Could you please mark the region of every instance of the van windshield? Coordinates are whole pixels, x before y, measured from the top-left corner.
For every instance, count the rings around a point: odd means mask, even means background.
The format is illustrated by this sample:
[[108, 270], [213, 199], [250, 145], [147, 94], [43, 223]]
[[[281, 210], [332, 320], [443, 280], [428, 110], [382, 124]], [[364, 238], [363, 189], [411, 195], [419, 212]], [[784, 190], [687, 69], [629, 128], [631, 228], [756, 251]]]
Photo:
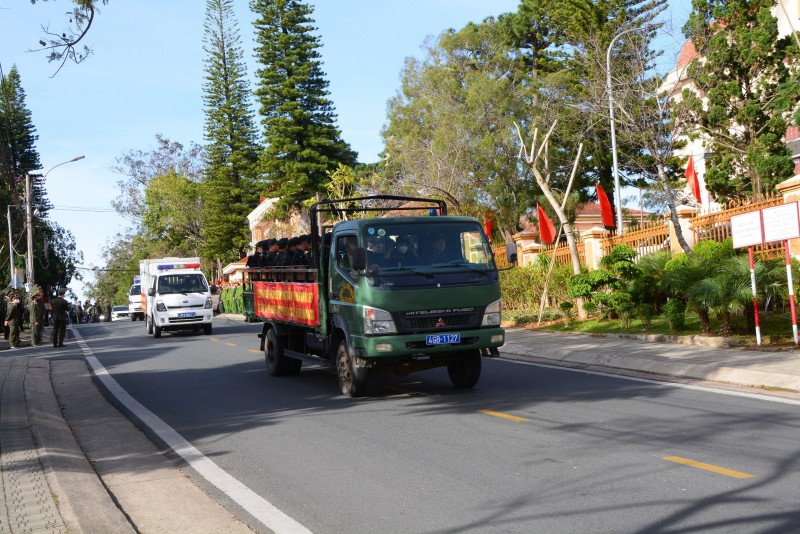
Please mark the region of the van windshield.
[[192, 273], [188, 274], [181, 274], [163, 275], [158, 278], [158, 282], [157, 289], [158, 293], [162, 295], [172, 293], [203, 293], [208, 292], [208, 286], [204, 276], [199, 273]]

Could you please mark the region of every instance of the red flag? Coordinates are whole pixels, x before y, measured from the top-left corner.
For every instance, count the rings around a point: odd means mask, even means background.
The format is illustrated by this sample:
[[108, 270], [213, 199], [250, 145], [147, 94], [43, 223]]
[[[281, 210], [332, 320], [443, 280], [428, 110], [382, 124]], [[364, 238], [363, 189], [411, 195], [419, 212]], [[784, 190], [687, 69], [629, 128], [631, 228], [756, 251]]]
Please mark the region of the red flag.
[[596, 183], [597, 196], [600, 204], [602, 222], [605, 228], [616, 228], [614, 212], [610, 202], [605, 192], [599, 183]]
[[697, 202], [701, 204], [700, 187], [696, 172], [695, 171], [693, 161], [693, 156], [690, 156], [685, 175], [690, 188]]
[[538, 222], [539, 224], [540, 238], [544, 243], [551, 244], [555, 241], [556, 235], [555, 227], [550, 219], [539, 204], [537, 206]]
[[487, 237], [490, 242], [492, 241], [492, 231], [495, 223], [492, 218], [491, 214], [487, 213], [484, 216], [484, 230]]

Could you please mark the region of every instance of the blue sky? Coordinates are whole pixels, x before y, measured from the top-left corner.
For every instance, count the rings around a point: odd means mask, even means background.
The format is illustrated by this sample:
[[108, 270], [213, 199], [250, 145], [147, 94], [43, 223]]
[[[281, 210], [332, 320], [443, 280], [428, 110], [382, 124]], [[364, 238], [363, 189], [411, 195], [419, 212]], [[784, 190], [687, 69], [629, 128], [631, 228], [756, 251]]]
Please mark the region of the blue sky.
[[[132, 150], [154, 150], [156, 134], [186, 144], [203, 142], [202, 76], [204, 55], [202, 45], [205, 2], [201, 0], [113, 0], [101, 7], [87, 41], [95, 53], [81, 65], [68, 64], [54, 77], [56, 67], [41, 53], [30, 53], [42, 36], [42, 26], [60, 33], [71, 2], [54, 0], [33, 5], [27, 0], [0, 0], [0, 63], [5, 74], [16, 64], [39, 137], [37, 146], [45, 170], [81, 154], [86, 158], [57, 168], [47, 178], [47, 191], [55, 208], [50, 216], [73, 233], [87, 265], [102, 266], [101, 247], [130, 224], [111, 210], [111, 201], [118, 196], [116, 184], [122, 177], [110, 170], [116, 158]], [[479, 22], [486, 17], [516, 10], [519, 0], [317, 0], [313, 14], [323, 46], [321, 53], [342, 136], [359, 154], [360, 162], [375, 162], [383, 147], [379, 132], [386, 122], [386, 102], [396, 93], [405, 57], [421, 56], [424, 40], [448, 28], [460, 28], [470, 21]], [[251, 80], [253, 76], [252, 51], [253, 35], [252, 18], [247, 0], [235, 0], [234, 7]], [[690, 2], [673, 0], [670, 14], [675, 20], [675, 37], [665, 35], [660, 42], [668, 62], [677, 54], [682, 40], [679, 28], [688, 15]], [[71, 288], [81, 296], [82, 284], [74, 281]]]

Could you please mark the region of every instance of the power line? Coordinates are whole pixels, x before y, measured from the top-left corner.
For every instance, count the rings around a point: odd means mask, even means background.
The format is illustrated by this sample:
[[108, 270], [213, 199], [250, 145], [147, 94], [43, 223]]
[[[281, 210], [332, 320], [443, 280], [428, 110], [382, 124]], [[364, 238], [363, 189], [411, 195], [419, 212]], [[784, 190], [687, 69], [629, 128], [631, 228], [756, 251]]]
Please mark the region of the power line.
[[67, 211], [90, 212], [100, 213], [103, 212], [116, 212], [116, 210], [112, 208], [99, 208], [79, 206], [59, 206], [55, 205], [50, 209], [60, 211]]

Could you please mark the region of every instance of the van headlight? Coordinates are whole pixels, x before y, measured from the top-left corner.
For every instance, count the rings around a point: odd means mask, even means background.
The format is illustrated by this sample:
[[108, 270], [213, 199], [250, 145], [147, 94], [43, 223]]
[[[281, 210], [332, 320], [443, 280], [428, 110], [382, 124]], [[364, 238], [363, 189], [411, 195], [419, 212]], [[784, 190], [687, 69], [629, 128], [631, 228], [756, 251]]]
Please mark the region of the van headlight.
[[369, 335], [397, 333], [397, 329], [390, 313], [384, 310], [373, 308], [365, 305], [363, 308], [364, 334]]
[[159, 300], [159, 301], [156, 302], [156, 310], [160, 312], [165, 312], [166, 310], [166, 308], [164, 302]]
[[498, 326], [501, 324], [502, 298], [492, 303], [486, 307], [482, 320], [481, 326]]
[[212, 307], [212, 298], [210, 297], [206, 297], [206, 299], [204, 307], [206, 309], [211, 309]]

